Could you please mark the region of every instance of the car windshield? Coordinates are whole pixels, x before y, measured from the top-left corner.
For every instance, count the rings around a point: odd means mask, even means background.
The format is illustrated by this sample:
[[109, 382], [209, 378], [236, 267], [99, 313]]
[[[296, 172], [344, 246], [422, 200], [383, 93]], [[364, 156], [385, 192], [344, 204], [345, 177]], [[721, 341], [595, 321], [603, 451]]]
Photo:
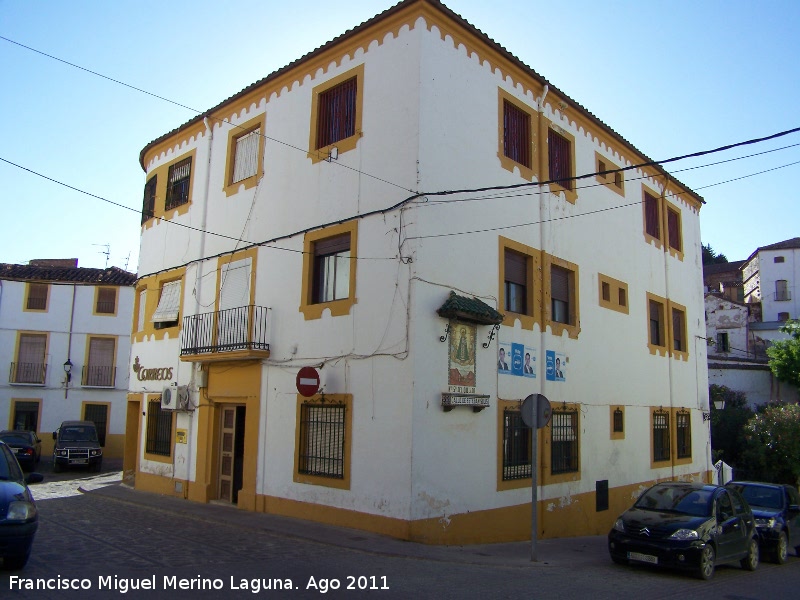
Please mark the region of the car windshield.
[[657, 486], [646, 491], [635, 504], [635, 508], [664, 512], [671, 512], [696, 516], [711, 516], [713, 507], [711, 490], [679, 487]]
[[30, 444], [30, 439], [20, 435], [12, 434], [0, 434], [0, 440], [10, 445]]
[[778, 488], [754, 485], [743, 485], [741, 486], [734, 486], [751, 506], [774, 509], [781, 509], [783, 506], [783, 491]]
[[81, 441], [88, 442], [97, 441], [96, 431], [92, 427], [70, 426], [62, 429], [60, 436], [62, 442], [76, 442]]

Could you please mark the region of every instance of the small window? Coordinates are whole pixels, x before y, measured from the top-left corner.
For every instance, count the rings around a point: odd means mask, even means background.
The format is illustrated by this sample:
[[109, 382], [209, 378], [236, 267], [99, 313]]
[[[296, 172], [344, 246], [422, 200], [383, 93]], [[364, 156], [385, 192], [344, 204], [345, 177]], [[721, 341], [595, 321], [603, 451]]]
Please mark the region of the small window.
[[618, 171], [614, 173], [614, 184], [617, 188], [622, 189], [624, 188], [624, 176], [622, 172]]
[[551, 474], [558, 474], [575, 472], [579, 471], [578, 460], [579, 453], [578, 424], [578, 411], [574, 409], [568, 410], [553, 410], [551, 417]]
[[11, 374], [12, 378], [11, 383], [34, 384], [44, 384], [47, 369], [46, 358], [47, 334], [28, 334], [24, 333], [19, 335], [17, 362], [12, 364]]
[[27, 289], [26, 309], [31, 310], [46, 311], [48, 307], [49, 284], [29, 283]]
[[566, 190], [573, 190], [572, 149], [572, 142], [552, 128], [548, 128], [548, 149], [549, 179]]
[[88, 361], [83, 370], [82, 385], [89, 387], [109, 387], [113, 388], [115, 384], [115, 378], [116, 340], [112, 338], [90, 337], [89, 342]]
[[346, 406], [341, 403], [304, 403], [301, 408], [300, 431], [300, 444], [298, 466], [298, 473], [320, 477], [338, 479], [345, 479], [345, 460]]
[[167, 190], [165, 206], [165, 210], [169, 210], [188, 203], [189, 199], [192, 158], [191, 156], [170, 166], [168, 171]]
[[658, 410], [653, 412], [652, 416], [653, 429], [652, 433], [653, 443], [653, 461], [656, 462], [670, 461], [670, 416], [666, 411]]
[[601, 282], [601, 293], [602, 299], [606, 302], [610, 302], [611, 296], [611, 290], [609, 282]]
[[598, 272], [598, 278], [600, 285], [600, 290], [599, 303], [602, 307], [617, 311], [625, 314], [629, 313], [627, 302], [627, 294], [628, 284]]
[[614, 411], [612, 417], [612, 433], [624, 433], [624, 414], [623, 410], [618, 406]]
[[627, 289], [622, 287], [618, 289], [618, 303], [620, 307], [627, 307]]
[[644, 191], [645, 233], [656, 240], [661, 240], [660, 225], [660, 204], [658, 198]]
[[106, 288], [102, 287], [97, 289], [95, 312], [99, 314], [116, 314], [116, 300], [117, 292], [116, 288]]
[[691, 418], [690, 411], [682, 410], [676, 413], [676, 440], [677, 444], [676, 453], [678, 459], [692, 458], [691, 437]]
[[503, 453], [502, 480], [506, 481], [510, 480], [527, 479], [532, 478], [531, 463], [531, 446], [532, 434], [531, 429], [524, 425], [520, 411], [506, 408], [503, 412]]
[[155, 455], [168, 457], [171, 456], [172, 444], [172, 433], [173, 411], [161, 410], [161, 404], [160, 399], [155, 399], [148, 402], [148, 406], [146, 426], [146, 442], [145, 449], [146, 453]]
[[505, 248], [504, 257], [505, 263], [504, 267], [505, 287], [505, 310], [520, 314], [530, 314], [528, 310], [528, 291], [529, 287], [528, 278], [528, 258], [521, 254]]
[[620, 195], [624, 196], [624, 177], [623, 172], [619, 166], [604, 156], [595, 151], [596, 169], [596, 173], [595, 177], [596, 181], [608, 189]]
[[152, 320], [156, 328], [163, 328], [176, 326], [178, 323], [180, 308], [181, 280], [164, 283], [163, 284], [158, 305], [153, 315]]
[[788, 321], [790, 318], [789, 312], [779, 312], [778, 315], [778, 321]]
[[356, 130], [357, 88], [357, 77], [353, 77], [323, 92], [319, 96], [316, 149], [320, 149], [354, 135]]
[[313, 303], [322, 303], [345, 299], [349, 297], [350, 280], [350, 234], [345, 234], [336, 237], [320, 240], [314, 243], [314, 267], [312, 299]]
[[504, 100], [504, 117], [503, 126], [504, 134], [503, 141], [504, 155], [527, 168], [531, 168], [531, 148], [530, 115], [507, 100]]
[[725, 353], [730, 352], [729, 335], [726, 331], [717, 333], [717, 338], [716, 343], [718, 352], [722, 352]]
[[785, 257], [783, 256], [777, 256], [773, 258], [773, 262], [776, 263], [784, 263], [785, 261]]
[[149, 219], [153, 217], [155, 213], [155, 205], [157, 185], [157, 176], [154, 175], [145, 185], [144, 192], [142, 215], [141, 222], [143, 224]]

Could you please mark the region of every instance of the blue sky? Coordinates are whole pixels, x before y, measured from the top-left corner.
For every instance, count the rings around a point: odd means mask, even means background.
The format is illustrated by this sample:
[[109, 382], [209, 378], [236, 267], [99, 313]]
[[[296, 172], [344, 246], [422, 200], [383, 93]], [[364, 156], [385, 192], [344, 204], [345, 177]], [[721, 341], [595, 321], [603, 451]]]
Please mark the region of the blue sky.
[[[800, 3], [793, 0], [623, 1], [451, 0], [445, 3], [614, 129], [656, 161], [773, 134], [800, 126], [800, 34]], [[99, 77], [0, 39], [1, 111], [5, 115], [0, 132], [0, 262], [25, 263], [31, 259], [78, 257], [80, 266], [137, 268], [143, 176], [138, 154], [147, 143], [192, 118], [196, 113]], [[341, 4], [313, 0], [231, 0], [54, 1], [0, 0], [0, 36], [202, 111], [391, 6], [391, 0], [349, 0]], [[775, 140], [668, 166], [668, 170], [706, 199], [701, 215], [702, 241], [733, 260], [745, 258], [758, 247], [800, 235], [800, 212], [795, 184], [800, 174], [800, 132]], [[131, 209], [121, 208], [50, 181], [3, 161], [7, 161]]]

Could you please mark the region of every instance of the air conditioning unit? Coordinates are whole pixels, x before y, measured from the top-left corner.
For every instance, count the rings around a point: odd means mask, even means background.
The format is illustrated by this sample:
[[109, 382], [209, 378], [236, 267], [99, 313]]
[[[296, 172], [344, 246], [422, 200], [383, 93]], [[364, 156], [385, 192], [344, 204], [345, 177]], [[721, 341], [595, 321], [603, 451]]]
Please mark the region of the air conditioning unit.
[[175, 407], [177, 393], [176, 395], [171, 387], [165, 387], [162, 392], [161, 397], [161, 406], [162, 410], [175, 410], [176, 406]]
[[193, 410], [193, 406], [190, 400], [190, 398], [188, 386], [178, 386], [176, 389], [176, 410], [185, 411], [189, 411]]

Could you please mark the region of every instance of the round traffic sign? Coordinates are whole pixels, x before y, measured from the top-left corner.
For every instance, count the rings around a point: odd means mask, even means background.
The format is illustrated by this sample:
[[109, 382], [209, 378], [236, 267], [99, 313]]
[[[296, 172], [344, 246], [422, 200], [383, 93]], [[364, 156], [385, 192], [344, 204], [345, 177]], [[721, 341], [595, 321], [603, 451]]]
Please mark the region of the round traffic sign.
[[316, 394], [320, 385], [320, 379], [319, 374], [315, 368], [311, 367], [304, 367], [299, 370], [296, 379], [296, 386], [299, 393], [306, 397], [310, 397]]

